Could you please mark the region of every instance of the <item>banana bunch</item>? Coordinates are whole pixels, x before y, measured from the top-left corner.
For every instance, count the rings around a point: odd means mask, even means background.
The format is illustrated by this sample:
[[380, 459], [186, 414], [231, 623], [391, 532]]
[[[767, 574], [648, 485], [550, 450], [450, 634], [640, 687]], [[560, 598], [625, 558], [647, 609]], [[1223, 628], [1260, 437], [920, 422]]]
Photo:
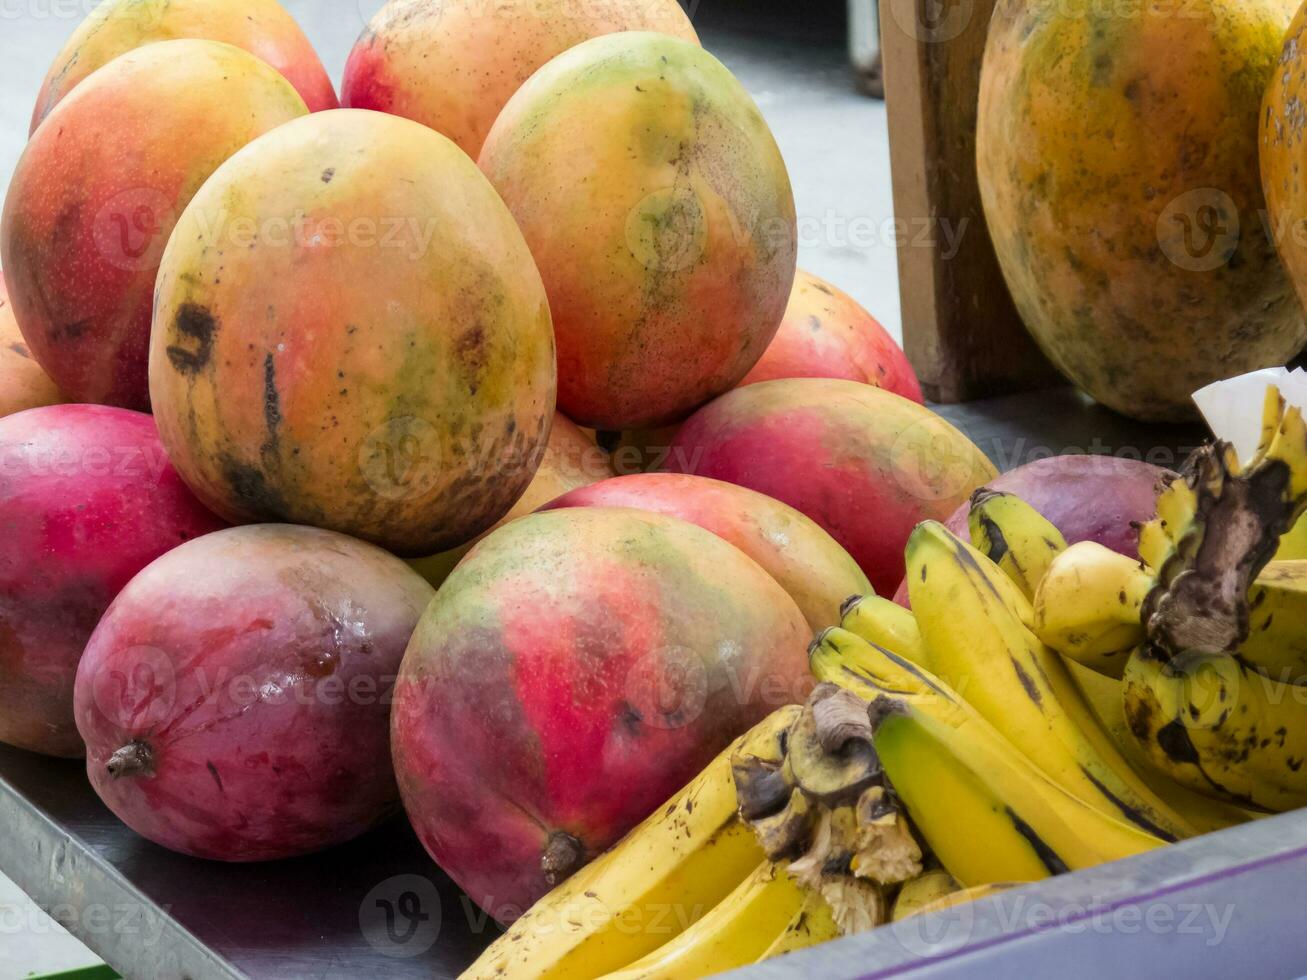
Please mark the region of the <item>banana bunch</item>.
[[737, 740], [675, 796], [607, 852], [571, 876], [533, 906], [463, 974], [463, 980], [589, 980], [606, 977], [634, 980], [689, 980], [751, 964], [888, 922], [890, 889], [921, 873], [921, 852], [897, 806], [885, 794], [882, 771], [871, 747], [865, 703], [852, 698], [865, 738], [861, 743], [842, 742], [828, 730], [832, 724], [844, 732], [836, 704], [782, 707]]
[[[1157, 672], [1150, 674], [1151, 693], [1137, 681], [1127, 688], [1120, 680], [1134, 652], [1146, 639], [1140, 611], [1144, 599], [1157, 582], [1149, 568], [1089, 541], [1060, 550], [1048, 561], [1049, 548], [1031, 543], [1057, 534], [1040, 514], [1017, 498], [1009, 498], [1001, 512], [991, 511], [986, 520], [998, 527], [995, 535], [1029, 552], [1024, 564], [1043, 563], [1044, 571], [1034, 587], [1035, 634], [1064, 657], [1073, 682], [1130, 767], [1166, 805], [1199, 833], [1211, 832], [1261, 815], [1248, 797], [1219, 792], [1191, 766], [1178, 772], [1151, 736], [1142, 743], [1126, 711], [1127, 689], [1132, 703], [1144, 696], [1155, 701], [1164, 695]], [[1277, 561], [1267, 566], [1250, 593], [1252, 635], [1236, 658], [1247, 673], [1287, 673], [1307, 662], [1307, 561]], [[1264, 678], [1255, 677], [1251, 686], [1273, 691]], [[1143, 719], [1143, 710], [1135, 710], [1135, 719]], [[1155, 711], [1147, 717], [1154, 720], [1163, 716]], [[972, 541], [979, 546], [987, 539], [976, 537]], [[1173, 744], [1163, 735], [1162, 744]]]

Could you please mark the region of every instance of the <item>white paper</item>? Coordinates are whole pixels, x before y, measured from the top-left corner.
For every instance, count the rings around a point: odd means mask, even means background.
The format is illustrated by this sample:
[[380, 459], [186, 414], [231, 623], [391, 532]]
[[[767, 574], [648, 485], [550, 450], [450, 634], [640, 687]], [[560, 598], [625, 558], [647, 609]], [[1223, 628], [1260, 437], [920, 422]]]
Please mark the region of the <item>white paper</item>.
[[1192, 397], [1214, 436], [1230, 443], [1241, 461], [1249, 459], [1256, 451], [1260, 440], [1264, 401], [1267, 387], [1277, 387], [1287, 403], [1307, 410], [1307, 373], [1300, 368], [1290, 369], [1280, 367], [1259, 370], [1208, 385], [1194, 393]]

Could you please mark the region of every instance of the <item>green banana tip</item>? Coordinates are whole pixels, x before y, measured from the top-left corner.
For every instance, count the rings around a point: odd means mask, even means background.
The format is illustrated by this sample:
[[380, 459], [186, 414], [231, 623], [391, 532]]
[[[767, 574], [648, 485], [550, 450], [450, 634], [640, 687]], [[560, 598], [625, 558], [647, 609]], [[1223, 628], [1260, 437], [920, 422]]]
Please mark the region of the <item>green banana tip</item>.
[[845, 618], [851, 611], [867, 597], [861, 594], [853, 594], [844, 600], [839, 607], [839, 615], [841, 619]]
[[832, 631], [839, 627], [829, 627], [817, 633], [807, 649], [807, 654], [810, 661], [814, 657], [825, 643]]

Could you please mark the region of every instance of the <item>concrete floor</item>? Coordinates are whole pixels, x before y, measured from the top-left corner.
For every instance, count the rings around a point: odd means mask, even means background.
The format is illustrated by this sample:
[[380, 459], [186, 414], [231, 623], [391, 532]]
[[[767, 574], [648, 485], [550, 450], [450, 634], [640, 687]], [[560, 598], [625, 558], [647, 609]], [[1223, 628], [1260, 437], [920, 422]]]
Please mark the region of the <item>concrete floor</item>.
[[[778, 0], [691, 0], [687, 5], [707, 47], [742, 79], [770, 123], [790, 169], [800, 220], [800, 265], [844, 288], [880, 319], [895, 336], [901, 336], [894, 239], [887, 223], [892, 216], [885, 106], [855, 93], [844, 52], [842, 4], [798, 5]], [[55, 54], [95, 0], [0, 0], [0, 157], [0, 187], [7, 187], [23, 146], [36, 90]], [[94, 956], [35, 909], [12, 883], [0, 876], [0, 980], [94, 963]], [[382, 0], [283, 0], [313, 41], [333, 78], [339, 80], [349, 49]]]

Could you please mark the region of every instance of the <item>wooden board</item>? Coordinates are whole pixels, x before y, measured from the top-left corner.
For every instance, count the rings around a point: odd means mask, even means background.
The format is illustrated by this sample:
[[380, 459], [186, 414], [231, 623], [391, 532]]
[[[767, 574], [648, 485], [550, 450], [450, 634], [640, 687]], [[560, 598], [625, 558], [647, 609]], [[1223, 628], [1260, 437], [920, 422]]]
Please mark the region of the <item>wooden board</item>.
[[929, 398], [941, 402], [965, 401], [990, 395], [1037, 389], [1063, 383], [1022, 326], [1002, 277], [983, 218], [975, 167], [975, 136], [980, 68], [989, 19], [996, 0], [879, 0], [895, 212], [900, 244], [898, 252], [904, 345]]

